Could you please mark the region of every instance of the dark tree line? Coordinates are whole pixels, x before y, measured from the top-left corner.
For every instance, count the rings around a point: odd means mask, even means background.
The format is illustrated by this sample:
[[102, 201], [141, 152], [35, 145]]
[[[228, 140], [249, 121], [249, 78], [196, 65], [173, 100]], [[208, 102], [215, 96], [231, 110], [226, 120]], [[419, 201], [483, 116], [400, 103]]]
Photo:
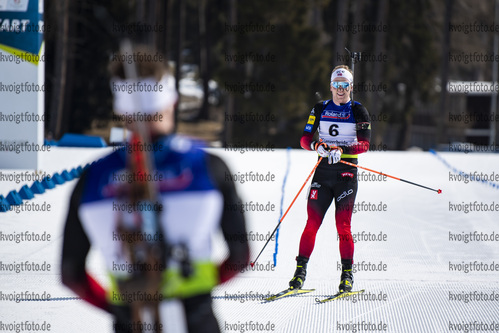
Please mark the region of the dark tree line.
[[[415, 110], [430, 105], [445, 105], [445, 97], [435, 88], [441, 78], [473, 79], [478, 71], [487, 79], [490, 71], [482, 63], [471, 66], [446, 61], [446, 52], [473, 49], [490, 44], [492, 34], [481, 34], [478, 39], [460, 34], [449, 35], [446, 25], [451, 20], [458, 22], [469, 15], [483, 21], [490, 20], [491, 9], [485, 5], [474, 5], [465, 1], [456, 4], [451, 0], [445, 3], [434, 0], [380, 0], [374, 1], [288, 0], [284, 1], [188, 0], [142, 1], [46, 0], [45, 20], [54, 27], [46, 36], [46, 77], [48, 89], [46, 95], [47, 131], [57, 139], [65, 132], [84, 132], [97, 123], [105, 124], [112, 118], [111, 97], [106, 68], [110, 56], [118, 47], [119, 33], [113, 32], [112, 25], [139, 22], [162, 26], [165, 30], [154, 33], [133, 33], [133, 39], [156, 48], [176, 64], [176, 73], [179, 78], [181, 64], [193, 64], [199, 66], [198, 76], [205, 92], [200, 112], [195, 120], [202, 122], [215, 114], [224, 121], [224, 129], [219, 140], [228, 144], [251, 142], [265, 144], [270, 142], [277, 147], [298, 146], [298, 139], [309, 111], [318, 100], [330, 98], [329, 81], [331, 70], [337, 64], [351, 65], [345, 47], [379, 59], [358, 62], [355, 67], [355, 80], [359, 85], [354, 97], [365, 105], [373, 116], [384, 115], [383, 121], [373, 122], [373, 144], [386, 142], [391, 149], [404, 149], [410, 146], [412, 126], [416, 124], [445, 127], [441, 113], [423, 118]], [[221, 107], [213, 108], [208, 102], [208, 80], [216, 80], [223, 98]], [[268, 121], [238, 121], [252, 114], [265, 117]], [[380, 91], [362, 91], [366, 85], [378, 87], [382, 84], [387, 88]], [[255, 26], [270, 26], [272, 31], [254, 31]]]

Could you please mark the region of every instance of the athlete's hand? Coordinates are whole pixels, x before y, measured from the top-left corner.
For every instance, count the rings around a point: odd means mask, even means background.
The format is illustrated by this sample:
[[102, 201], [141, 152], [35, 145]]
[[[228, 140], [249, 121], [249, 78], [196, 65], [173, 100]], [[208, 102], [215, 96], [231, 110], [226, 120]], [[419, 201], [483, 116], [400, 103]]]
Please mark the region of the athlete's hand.
[[328, 158], [328, 162], [329, 164], [333, 164], [337, 163], [341, 160], [342, 150], [340, 147], [332, 146], [330, 146], [323, 142], [313, 142], [312, 144], [314, 149], [316, 150], [319, 155], [320, 156], [324, 158]]
[[341, 160], [342, 150], [340, 147], [330, 147], [331, 150], [329, 152], [328, 163], [331, 164], [335, 164], [339, 162]]
[[328, 158], [330, 154], [330, 150], [329, 146], [325, 143], [317, 142], [315, 145], [315, 149], [319, 155], [320, 156], [324, 158]]

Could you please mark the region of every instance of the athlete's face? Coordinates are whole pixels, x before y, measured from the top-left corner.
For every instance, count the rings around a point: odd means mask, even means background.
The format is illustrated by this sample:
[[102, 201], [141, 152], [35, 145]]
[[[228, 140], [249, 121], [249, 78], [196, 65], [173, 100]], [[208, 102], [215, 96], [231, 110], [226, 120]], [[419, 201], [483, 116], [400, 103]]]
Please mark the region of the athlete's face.
[[344, 88], [340, 86], [336, 87], [334, 87], [334, 82], [343, 82], [350, 83], [346, 78], [338, 77], [340, 78], [335, 78], [331, 84], [330, 89], [331, 89], [333, 102], [338, 105], [342, 103], [346, 103], [351, 100], [350, 99], [351, 84], [348, 85], [348, 87]]

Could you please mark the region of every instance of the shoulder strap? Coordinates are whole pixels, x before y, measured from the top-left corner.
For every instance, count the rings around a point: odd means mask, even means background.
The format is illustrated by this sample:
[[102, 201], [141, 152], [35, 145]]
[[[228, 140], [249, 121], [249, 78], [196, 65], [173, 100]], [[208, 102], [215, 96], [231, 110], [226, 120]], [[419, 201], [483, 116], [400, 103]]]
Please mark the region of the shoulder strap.
[[320, 110], [320, 114], [319, 112], [320, 115], [322, 112], [326, 107], [330, 101], [331, 100], [325, 100], [327, 101], [322, 101], [318, 103], [314, 106], [314, 109], [317, 113], [318, 111], [319, 110]]

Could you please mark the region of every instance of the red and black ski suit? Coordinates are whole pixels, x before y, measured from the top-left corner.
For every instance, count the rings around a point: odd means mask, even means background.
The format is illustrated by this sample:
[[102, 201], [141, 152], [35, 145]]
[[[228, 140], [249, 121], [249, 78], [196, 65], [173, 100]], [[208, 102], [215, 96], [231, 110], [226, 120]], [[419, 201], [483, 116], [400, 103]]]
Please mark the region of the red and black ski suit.
[[[328, 164], [328, 159], [324, 158], [316, 169], [309, 192], [307, 208], [308, 218], [306, 225], [301, 237], [299, 249], [299, 256], [309, 258], [313, 250], [317, 232], [332, 201], [335, 200], [335, 214], [336, 226], [339, 237], [339, 245], [342, 262], [347, 261], [353, 262], [354, 246], [351, 231], [351, 219], [357, 191], [357, 168], [342, 163]], [[357, 154], [363, 153], [369, 150], [371, 131], [368, 110], [357, 101], [351, 107], [351, 102], [341, 105], [336, 105], [331, 99], [315, 105], [311, 112], [300, 141], [301, 147], [307, 150], [312, 150], [316, 142], [312, 139], [317, 131], [320, 140], [330, 145], [334, 145], [343, 148], [342, 160], [357, 164]]]

